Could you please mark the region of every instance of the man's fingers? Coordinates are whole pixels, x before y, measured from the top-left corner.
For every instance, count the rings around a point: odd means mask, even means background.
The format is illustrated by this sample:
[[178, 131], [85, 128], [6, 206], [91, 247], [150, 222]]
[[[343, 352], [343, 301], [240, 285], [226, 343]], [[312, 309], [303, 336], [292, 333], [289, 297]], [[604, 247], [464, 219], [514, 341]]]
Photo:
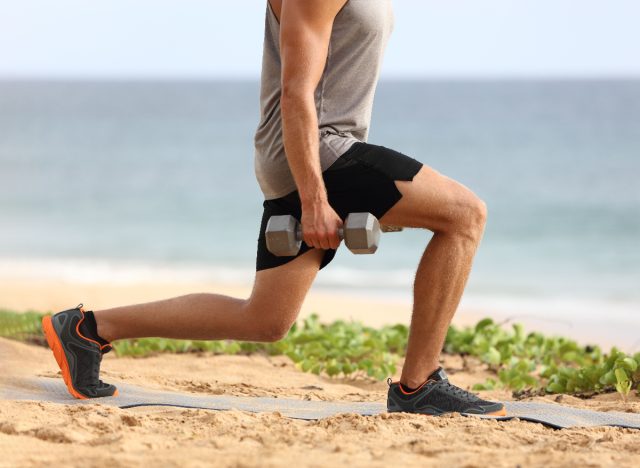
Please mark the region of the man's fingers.
[[311, 248], [318, 248], [326, 250], [329, 249], [337, 249], [340, 243], [340, 239], [337, 233], [332, 233], [309, 232], [303, 235], [304, 242]]
[[318, 239], [320, 247], [321, 248], [325, 250], [330, 248], [330, 242], [329, 238], [328, 233], [324, 233], [318, 236]]
[[338, 229], [330, 232], [326, 232], [325, 235], [320, 237], [321, 243], [323, 249], [332, 249], [336, 250], [339, 246], [340, 242], [340, 238], [338, 234]]
[[337, 229], [333, 231], [328, 233], [327, 234], [328, 248], [333, 249], [337, 249], [340, 240], [339, 239]]
[[320, 248], [324, 249], [325, 242], [323, 239], [325, 238], [319, 232], [315, 231], [308, 231], [303, 237], [305, 242], [309, 247], [314, 248]]
[[339, 230], [342, 226], [341, 220], [338, 217], [336, 225], [333, 221], [326, 220], [326, 224], [321, 223], [317, 226], [309, 227], [306, 229], [303, 228], [303, 240], [310, 248], [329, 249], [337, 249], [341, 243], [341, 239], [339, 234]]
[[332, 239], [333, 240], [332, 247], [334, 250], [338, 248], [341, 242], [341, 240], [339, 230], [343, 228], [342, 222], [340, 220], [340, 223], [335, 229], [332, 234], [333, 234]]
[[307, 231], [308, 232], [303, 232], [303, 239], [306, 244], [311, 248], [315, 248], [317, 244], [316, 241], [316, 236], [315, 232], [311, 232]]

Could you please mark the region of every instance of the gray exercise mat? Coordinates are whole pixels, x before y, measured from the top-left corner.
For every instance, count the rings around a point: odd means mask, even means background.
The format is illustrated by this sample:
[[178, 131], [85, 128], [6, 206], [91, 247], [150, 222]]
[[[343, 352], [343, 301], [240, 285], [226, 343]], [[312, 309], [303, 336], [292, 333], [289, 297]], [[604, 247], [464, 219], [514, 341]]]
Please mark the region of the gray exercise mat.
[[[59, 379], [41, 377], [18, 381], [15, 385], [0, 389], [0, 396], [4, 399], [45, 401], [63, 404], [88, 404], [97, 403], [127, 408], [142, 406], [167, 406], [219, 410], [238, 410], [252, 412], [277, 412], [293, 419], [316, 420], [344, 413], [355, 413], [366, 416], [387, 412], [384, 403], [368, 402], [341, 402], [309, 401], [283, 398], [261, 397], [240, 397], [220, 395], [202, 395], [153, 390], [129, 384], [118, 382], [119, 396], [89, 400], [77, 400], [70, 396], [63, 381]], [[620, 412], [600, 412], [549, 403], [529, 402], [504, 402], [508, 415], [502, 417], [467, 415], [468, 416], [506, 420], [517, 418], [528, 421], [541, 423], [549, 427], [558, 428], [604, 426], [616, 426], [640, 429], [640, 414]]]

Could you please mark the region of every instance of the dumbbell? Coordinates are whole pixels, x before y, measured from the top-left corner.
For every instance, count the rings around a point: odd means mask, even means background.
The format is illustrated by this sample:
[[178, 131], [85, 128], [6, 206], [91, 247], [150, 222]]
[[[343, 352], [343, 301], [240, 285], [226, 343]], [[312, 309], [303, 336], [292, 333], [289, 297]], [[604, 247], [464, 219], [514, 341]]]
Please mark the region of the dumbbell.
[[[381, 229], [377, 218], [370, 213], [350, 213], [345, 220], [343, 227], [339, 229], [339, 237], [344, 240], [348, 249], [355, 254], [372, 254], [376, 252], [379, 242]], [[266, 229], [266, 239], [267, 249], [276, 256], [295, 256], [299, 251], [303, 237], [300, 223], [291, 215], [270, 216]]]

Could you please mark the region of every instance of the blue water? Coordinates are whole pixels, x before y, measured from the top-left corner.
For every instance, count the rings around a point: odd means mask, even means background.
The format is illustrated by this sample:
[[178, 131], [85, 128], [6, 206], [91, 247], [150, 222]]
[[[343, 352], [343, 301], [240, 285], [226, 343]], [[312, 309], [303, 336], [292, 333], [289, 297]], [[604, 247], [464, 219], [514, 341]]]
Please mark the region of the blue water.
[[[202, 270], [248, 281], [252, 278], [262, 199], [253, 175], [253, 133], [258, 122], [258, 82], [78, 82], [0, 83], [0, 262], [35, 261], [55, 269], [60, 260], [84, 262], [98, 259], [115, 264]], [[489, 205], [489, 221], [465, 298], [486, 307], [497, 303], [527, 305], [550, 314], [570, 304], [595, 304], [591, 313], [617, 309], [640, 324], [640, 257], [640, 81], [464, 81], [456, 82], [380, 82], [369, 141], [399, 150], [466, 184]], [[385, 235], [376, 256], [355, 256], [343, 251], [319, 277], [319, 285], [408, 295], [417, 261], [430, 235], [422, 230], [407, 230], [401, 233]]]

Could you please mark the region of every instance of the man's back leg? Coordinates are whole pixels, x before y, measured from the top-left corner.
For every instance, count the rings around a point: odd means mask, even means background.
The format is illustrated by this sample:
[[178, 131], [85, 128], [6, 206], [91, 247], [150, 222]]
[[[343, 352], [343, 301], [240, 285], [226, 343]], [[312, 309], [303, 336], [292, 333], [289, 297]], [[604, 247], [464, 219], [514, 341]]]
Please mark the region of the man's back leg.
[[251, 341], [273, 341], [282, 338], [296, 319], [305, 297], [317, 273], [324, 254], [322, 250], [313, 249], [280, 266], [257, 271], [251, 297], [243, 299], [212, 293], [197, 293], [159, 301], [95, 311], [98, 333], [104, 339], [110, 341], [118, 339], [154, 336], [158, 337], [192, 339], [233, 339]]

